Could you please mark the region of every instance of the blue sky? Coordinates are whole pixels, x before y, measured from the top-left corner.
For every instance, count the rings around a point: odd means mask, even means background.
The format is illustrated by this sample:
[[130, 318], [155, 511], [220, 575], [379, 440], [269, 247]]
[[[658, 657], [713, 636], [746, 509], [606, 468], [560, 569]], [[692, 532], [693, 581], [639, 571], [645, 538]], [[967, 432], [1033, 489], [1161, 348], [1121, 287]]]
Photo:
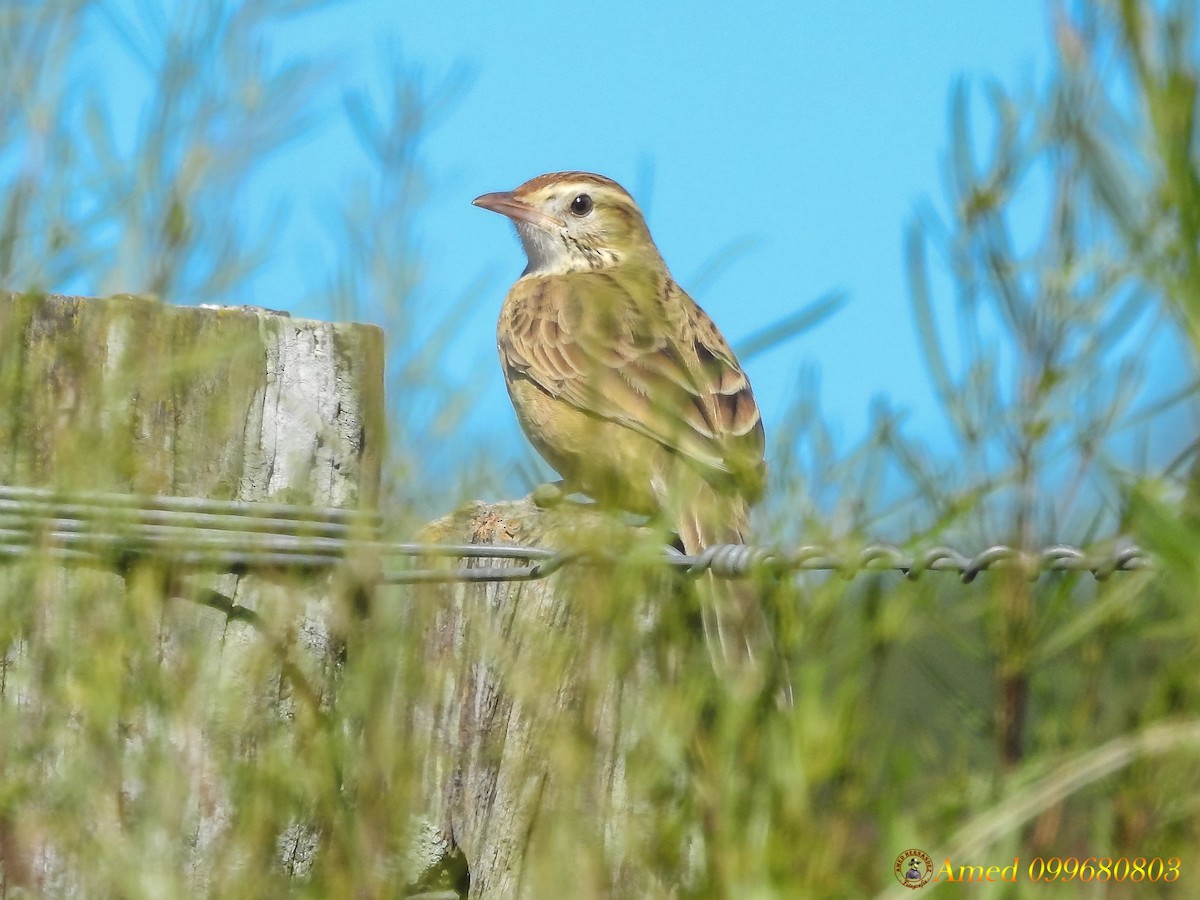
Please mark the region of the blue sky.
[[[416, 226], [426, 265], [425, 293], [447, 305], [483, 285], [452, 346], [465, 379], [482, 377], [477, 429], [518, 438], [495, 359], [494, 322], [504, 294], [525, 263], [508, 223], [469, 204], [479, 193], [510, 188], [546, 170], [585, 169], [612, 176], [636, 194], [669, 267], [734, 343], [832, 290], [844, 291], [850, 302], [817, 329], [746, 364], [770, 430], [794, 401], [801, 370], [820, 373], [820, 404], [839, 439], [847, 443], [864, 435], [872, 399], [882, 394], [910, 413], [910, 426], [929, 432], [939, 421], [912, 325], [902, 253], [903, 226], [922, 199], [940, 200], [949, 93], [957, 78], [996, 79], [1011, 89], [1033, 86], [1044, 78], [1049, 59], [1046, 8], [1033, 0], [981, 5], [960, 0], [710, 3], [404, 3], [390, 0], [352, 0], [290, 22], [270, 40], [279, 58], [303, 52], [335, 60], [332, 76], [341, 88], [381, 86], [398, 59], [432, 85], [456, 70], [469, 75], [422, 145], [434, 185]], [[345, 125], [329, 124], [273, 157], [243, 203], [264, 210], [285, 197], [293, 209], [273, 255], [242, 300], [327, 318], [333, 312], [305, 304], [329, 268], [317, 232], [347, 184], [354, 141]], [[715, 279], [698, 277], [726, 248], [745, 245]]]

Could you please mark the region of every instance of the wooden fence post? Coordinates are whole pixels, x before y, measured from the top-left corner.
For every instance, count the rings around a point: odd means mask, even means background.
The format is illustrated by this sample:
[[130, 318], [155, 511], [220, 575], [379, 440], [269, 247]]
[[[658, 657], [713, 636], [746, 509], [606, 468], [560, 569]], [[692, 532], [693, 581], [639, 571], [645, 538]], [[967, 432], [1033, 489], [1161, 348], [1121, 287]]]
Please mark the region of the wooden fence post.
[[[460, 851], [469, 869], [471, 896], [489, 900], [549, 896], [649, 896], [670, 893], [669, 886], [649, 882], [637, 859], [647, 848], [639, 822], [645, 819], [648, 785], [631, 783], [629, 762], [654, 735], [647, 730], [647, 712], [663, 701], [663, 685], [674, 678], [668, 643], [653, 635], [671, 615], [687, 616], [678, 601], [678, 584], [649, 561], [661, 552], [661, 539], [576, 508], [544, 511], [528, 500], [492, 504], [476, 503], [431, 525], [427, 537], [444, 543], [511, 544], [609, 552], [610, 560], [576, 561], [543, 580], [503, 583], [456, 583], [436, 588], [430, 602], [417, 604], [424, 620], [426, 667], [438, 679], [428, 687], [429, 705], [418, 718], [417, 730], [431, 735], [427, 784], [436, 792], [430, 804], [442, 844]], [[480, 567], [512, 565], [512, 561], [484, 558], [473, 562]], [[558, 876], [570, 872], [570, 885]]]
[[[118, 895], [123, 863], [118, 852], [105, 861], [97, 835], [133, 829], [139, 802], [178, 810], [178, 832], [157, 844], [145, 863], [165, 892], [223, 893], [206, 870], [214, 855], [247, 852], [224, 841], [236, 786], [230, 774], [214, 768], [209, 751], [214, 740], [235, 740], [239, 721], [304, 714], [296, 683], [284, 670], [300, 672], [315, 704], [324, 703], [337, 665], [339, 609], [331, 607], [328, 577], [279, 583], [252, 573], [179, 575], [143, 565], [123, 573], [16, 564], [0, 566], [0, 751], [6, 784], [39, 785], [20, 801], [0, 796], [0, 896], [8, 885], [56, 895]], [[0, 484], [369, 509], [378, 501], [384, 434], [382, 331], [374, 326], [307, 321], [255, 308], [180, 308], [147, 299], [0, 294]], [[298, 823], [274, 839], [291, 873], [310, 865], [316, 839]], [[64, 826], [53, 810], [56, 795], [87, 783], [87, 819]], [[217, 597], [257, 620], [257, 631], [240, 618], [193, 601]], [[166, 701], [137, 693], [156, 679], [180, 689]], [[174, 719], [179, 704], [193, 704], [204, 713]], [[120, 732], [107, 765], [95, 756]], [[133, 835], [129, 844], [144, 847], [153, 835]], [[176, 599], [156, 610], [164, 588]], [[182, 723], [207, 722], [205, 733]]]

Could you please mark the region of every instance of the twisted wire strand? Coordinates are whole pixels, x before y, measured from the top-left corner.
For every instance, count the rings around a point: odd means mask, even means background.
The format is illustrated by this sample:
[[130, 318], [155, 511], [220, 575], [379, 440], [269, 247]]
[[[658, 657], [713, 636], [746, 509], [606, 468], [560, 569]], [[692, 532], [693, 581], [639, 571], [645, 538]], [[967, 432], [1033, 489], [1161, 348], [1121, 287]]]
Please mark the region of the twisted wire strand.
[[[542, 579], [570, 564], [612, 556], [602, 547], [589, 552], [513, 545], [432, 544], [383, 540], [384, 519], [378, 512], [279, 504], [90, 492], [59, 493], [44, 489], [0, 485], [0, 562], [35, 555], [62, 563], [117, 567], [144, 560], [182, 567], [241, 573], [254, 570], [327, 570], [349, 563], [371, 568], [375, 579], [385, 584], [512, 582]], [[661, 561], [694, 577], [708, 571], [721, 578], [740, 578], [759, 572], [833, 571], [847, 576], [866, 571], [894, 570], [913, 580], [927, 571], [956, 572], [966, 584], [991, 568], [1016, 569], [1031, 578], [1052, 571], [1087, 571], [1100, 581], [1119, 571], [1145, 570], [1154, 564], [1147, 554], [1133, 544], [1117, 542], [1113, 549], [1095, 553], [1069, 544], [1056, 544], [1034, 551], [997, 544], [971, 556], [942, 544], [915, 552], [889, 543], [871, 543], [855, 551], [840, 551], [816, 543], [786, 550], [742, 544], [717, 544], [690, 555], [666, 547]], [[464, 566], [414, 567], [410, 561], [439, 559], [468, 560]], [[476, 561], [510, 560], [521, 565], [472, 565]]]

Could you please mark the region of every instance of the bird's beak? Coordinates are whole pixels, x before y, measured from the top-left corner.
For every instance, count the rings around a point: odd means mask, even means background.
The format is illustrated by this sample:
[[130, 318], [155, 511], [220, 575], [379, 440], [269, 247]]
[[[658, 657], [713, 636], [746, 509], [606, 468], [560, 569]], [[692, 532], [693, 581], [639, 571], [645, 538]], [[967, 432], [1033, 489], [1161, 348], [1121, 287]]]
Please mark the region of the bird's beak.
[[562, 220], [541, 211], [530, 204], [516, 198], [512, 192], [494, 192], [479, 196], [473, 201], [472, 205], [501, 214], [515, 221], [527, 223], [541, 228], [560, 228], [564, 226]]

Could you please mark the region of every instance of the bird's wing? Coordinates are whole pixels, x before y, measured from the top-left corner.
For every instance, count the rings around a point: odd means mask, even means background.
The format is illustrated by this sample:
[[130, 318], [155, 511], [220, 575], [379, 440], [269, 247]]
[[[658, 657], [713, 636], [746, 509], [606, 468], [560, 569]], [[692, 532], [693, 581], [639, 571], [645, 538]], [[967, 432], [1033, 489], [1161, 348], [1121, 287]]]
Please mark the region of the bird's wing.
[[560, 277], [530, 278], [513, 289], [525, 291], [506, 305], [506, 319], [499, 331], [500, 356], [511, 374], [529, 379], [544, 391], [588, 413], [624, 425], [681, 454], [711, 475], [732, 474], [746, 494], [756, 494], [761, 488], [764, 437], [761, 419], [747, 378], [729, 346], [706, 313], [668, 277], [624, 275], [596, 272]]

